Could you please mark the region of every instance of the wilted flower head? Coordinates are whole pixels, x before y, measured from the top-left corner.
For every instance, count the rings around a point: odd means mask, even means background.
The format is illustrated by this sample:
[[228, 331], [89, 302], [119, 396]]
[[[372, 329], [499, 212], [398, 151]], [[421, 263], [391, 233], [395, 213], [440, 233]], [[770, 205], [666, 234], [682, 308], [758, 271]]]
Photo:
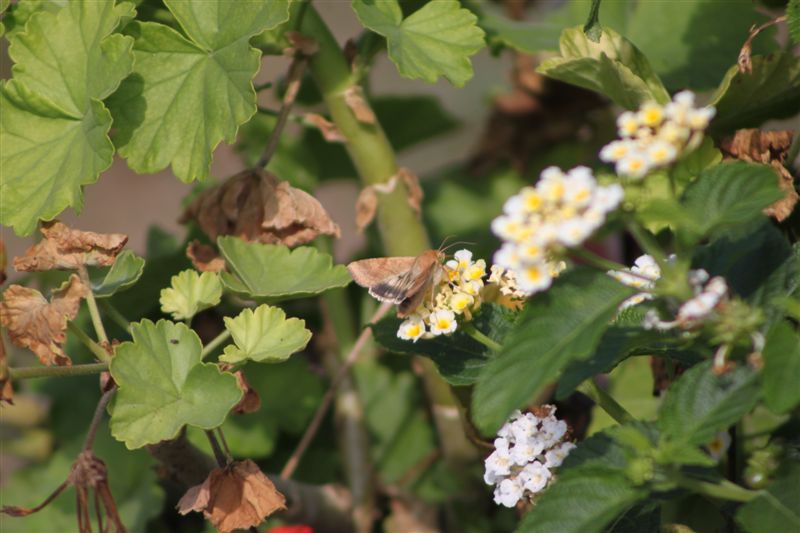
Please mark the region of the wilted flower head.
[[642, 291], [624, 301], [620, 306], [620, 310], [636, 305], [646, 300], [654, 298], [649, 291], [653, 289], [657, 280], [661, 277], [661, 271], [659, 266], [652, 256], [645, 254], [636, 259], [633, 267], [626, 271], [607, 271], [609, 275], [625, 285], [639, 289]]

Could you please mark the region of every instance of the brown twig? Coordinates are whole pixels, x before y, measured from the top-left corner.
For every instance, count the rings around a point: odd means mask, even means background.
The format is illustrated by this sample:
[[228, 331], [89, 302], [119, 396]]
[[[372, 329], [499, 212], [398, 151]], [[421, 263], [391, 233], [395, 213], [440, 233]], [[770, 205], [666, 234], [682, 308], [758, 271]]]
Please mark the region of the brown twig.
[[749, 35], [741, 49], [737, 60], [738, 68], [741, 73], [748, 73], [752, 71], [751, 52], [752, 54], [751, 46], [753, 41], [758, 34], [769, 27], [770, 27], [786, 20], [786, 16], [782, 15], [764, 23], [756, 27], [755, 25], [751, 26]]
[[228, 464], [228, 459], [225, 455], [220, 446], [219, 442], [214, 434], [213, 430], [205, 430], [205, 433], [208, 439], [212, 449], [216, 461], [219, 467], [222, 468], [226, 467]]
[[110, 389], [103, 393], [98, 403], [88, 430], [82, 451], [90, 451], [92, 448], [94, 440], [96, 436], [97, 430], [101, 421], [106, 408], [113, 395], [117, 388], [114, 384]]
[[[297, 446], [280, 473], [280, 478], [284, 480], [289, 479], [297, 468], [300, 460], [313, 439], [334, 399], [338, 387], [348, 374], [349, 371], [357, 359], [359, 354], [372, 333], [371, 328], [365, 326], [331, 383], [329, 388], [317, 409], [310, 423]], [[388, 303], [383, 303], [370, 318], [370, 322], [374, 322], [380, 319], [392, 306]]]

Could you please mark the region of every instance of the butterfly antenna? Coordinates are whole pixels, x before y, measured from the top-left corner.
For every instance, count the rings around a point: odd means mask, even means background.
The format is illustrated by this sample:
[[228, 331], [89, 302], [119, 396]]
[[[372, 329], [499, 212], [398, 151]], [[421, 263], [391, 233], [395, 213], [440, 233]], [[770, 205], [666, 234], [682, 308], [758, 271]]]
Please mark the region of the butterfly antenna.
[[440, 247], [440, 252], [445, 252], [446, 250], [459, 245], [473, 245], [473, 247], [476, 243], [475, 242], [463, 241], [455, 241], [444, 247]]

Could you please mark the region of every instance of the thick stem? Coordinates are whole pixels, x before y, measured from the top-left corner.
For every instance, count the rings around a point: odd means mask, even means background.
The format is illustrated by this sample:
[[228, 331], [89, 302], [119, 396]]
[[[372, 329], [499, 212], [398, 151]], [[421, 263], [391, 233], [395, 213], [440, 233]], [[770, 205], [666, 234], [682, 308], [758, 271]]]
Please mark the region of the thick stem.
[[78, 273], [82, 281], [87, 288], [87, 294], [86, 299], [87, 305], [98, 340], [102, 344], [108, 344], [108, 338], [102, 322], [94, 295], [91, 290], [91, 284], [86, 267], [82, 265], [78, 269]]
[[8, 368], [9, 375], [12, 380], [31, 379], [36, 378], [53, 377], [76, 376], [98, 374], [108, 370], [108, 363], [97, 363], [91, 364], [68, 366], [60, 366], [46, 367], [42, 366], [34, 367], [26, 367]]
[[671, 476], [676, 485], [696, 493], [711, 497], [729, 500], [739, 502], [747, 502], [751, 501], [760, 495], [761, 491], [754, 491], [746, 489], [727, 480], [722, 480], [717, 483], [708, 482], [691, 478], [684, 474], [680, 473], [675, 473]]
[[213, 352], [215, 349], [225, 342], [231, 337], [231, 332], [227, 329], [225, 329], [220, 333], [213, 339], [206, 344], [203, 348], [201, 352], [201, 359], [203, 359]]
[[[359, 121], [345, 99], [349, 91], [359, 91], [360, 87], [354, 82], [350, 68], [337, 42], [316, 10], [309, 4], [302, 25], [302, 32], [313, 37], [319, 43], [319, 51], [310, 60], [310, 68], [334, 122], [346, 140], [346, 147], [364, 185], [383, 184], [399, 171], [395, 154], [379, 122], [367, 123]], [[416, 255], [431, 247], [426, 232], [417, 214], [409, 205], [407, 188], [399, 182], [391, 193], [379, 195], [377, 222], [386, 253], [393, 256]], [[465, 435], [458, 420], [457, 401], [449, 387], [429, 360], [422, 359], [423, 381], [429, 397], [438, 403], [432, 406], [439, 437], [445, 451], [445, 460], [457, 462], [475, 457], [475, 450]], [[451, 422], [455, 412], [455, 424]], [[370, 107], [365, 100], [363, 106]]]
[[68, 330], [72, 333], [101, 361], [105, 363], [110, 363], [111, 358], [107, 352], [98, 344], [88, 336], [85, 332], [72, 322], [68, 322]]
[[611, 417], [620, 424], [628, 423], [637, 420], [629, 412], [604, 390], [595, 383], [594, 379], [588, 379], [577, 389], [588, 396]]

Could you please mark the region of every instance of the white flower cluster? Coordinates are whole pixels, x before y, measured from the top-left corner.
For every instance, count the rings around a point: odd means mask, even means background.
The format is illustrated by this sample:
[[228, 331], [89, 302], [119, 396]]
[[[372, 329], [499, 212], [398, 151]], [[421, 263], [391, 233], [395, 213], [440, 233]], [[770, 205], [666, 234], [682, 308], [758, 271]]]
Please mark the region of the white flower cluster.
[[511, 299], [522, 300], [526, 298], [527, 294], [518, 287], [516, 283], [516, 277], [514, 271], [508, 270], [499, 265], [492, 265], [490, 269], [489, 283], [493, 283], [497, 285], [502, 295], [510, 297]]
[[617, 174], [633, 178], [640, 179], [653, 169], [669, 165], [683, 154], [697, 146], [702, 140], [704, 131], [715, 114], [715, 107], [695, 107], [695, 95], [690, 91], [683, 91], [676, 94], [671, 102], [664, 106], [651, 102], [642, 105], [637, 112], [624, 112], [616, 119], [620, 138], [606, 145], [600, 152], [600, 159], [606, 162], [615, 163]]
[[482, 259], [473, 262], [470, 250], [460, 250], [454, 254], [454, 259], [447, 261], [443, 267], [445, 274], [439, 284], [433, 288], [431, 297], [426, 299], [399, 327], [397, 335], [400, 339], [415, 341], [421, 338], [429, 338], [453, 333], [458, 327], [457, 315], [468, 321], [471, 320], [472, 314], [481, 304], [481, 291], [484, 286], [483, 278], [486, 274], [486, 262]]
[[703, 269], [689, 271], [689, 282], [693, 287], [695, 296], [681, 305], [674, 321], [662, 321], [658, 314], [655, 310], [649, 310], [645, 316], [644, 325], [645, 329], [654, 329], [665, 330], [677, 327], [684, 329], [690, 329], [707, 318], [728, 295], [728, 287], [723, 277], [715, 276], [709, 280], [709, 274]]
[[494, 233], [505, 241], [494, 257], [494, 263], [512, 272], [518, 288], [527, 295], [548, 289], [553, 279], [565, 266], [560, 259], [564, 248], [578, 246], [603, 224], [608, 213], [616, 209], [623, 197], [623, 189], [619, 184], [599, 187], [589, 167], [576, 167], [566, 174], [556, 167], [549, 167], [543, 171], [535, 187], [525, 187], [517, 194], [508, 199], [504, 205], [504, 214], [494, 219], [491, 226]]
[[642, 290], [643, 291], [625, 300], [620, 306], [620, 310], [639, 304], [646, 300], [654, 298], [649, 291], [653, 289], [656, 281], [660, 278], [661, 274], [660, 267], [652, 256], [645, 254], [636, 259], [633, 267], [625, 271], [608, 271], [607, 274], [616, 279], [625, 285]]
[[516, 410], [500, 430], [494, 442], [495, 450], [485, 461], [484, 481], [489, 485], [495, 485], [494, 499], [497, 504], [513, 508], [522, 499], [530, 499], [537, 493], [545, 489], [555, 476], [551, 469], [558, 468], [575, 445], [564, 441], [568, 428], [566, 422], [556, 419], [555, 414], [556, 406], [546, 405], [538, 409], [539, 416], [532, 413], [523, 414]]

